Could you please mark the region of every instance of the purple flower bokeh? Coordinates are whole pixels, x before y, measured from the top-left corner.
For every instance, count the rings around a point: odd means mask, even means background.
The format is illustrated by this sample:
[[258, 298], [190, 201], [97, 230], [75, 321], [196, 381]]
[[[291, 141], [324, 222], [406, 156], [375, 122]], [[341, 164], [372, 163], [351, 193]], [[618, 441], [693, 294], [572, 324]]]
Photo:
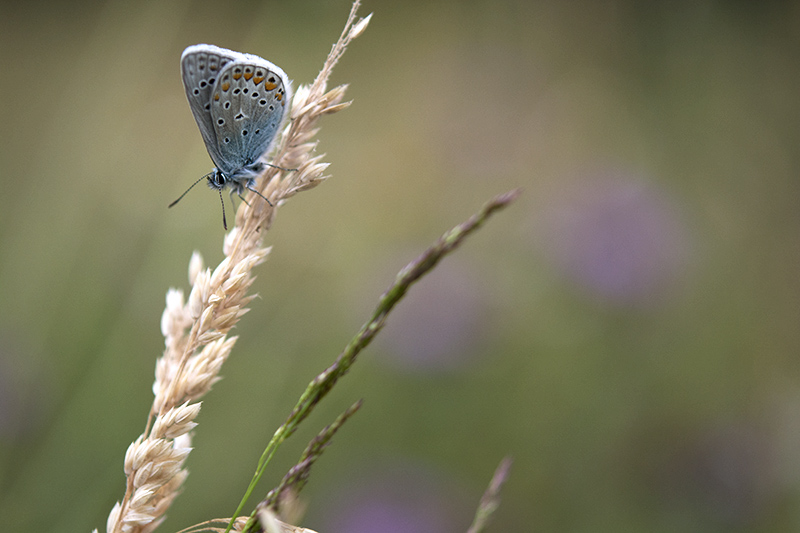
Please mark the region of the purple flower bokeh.
[[325, 514], [325, 525], [319, 530], [331, 533], [445, 533], [463, 531], [471, 518], [466, 502], [459, 504], [453, 492], [460, 492], [452, 481], [443, 479], [441, 472], [409, 462], [396, 462], [388, 465], [382, 464], [362, 474], [356, 473], [338, 490]]
[[480, 281], [463, 265], [454, 260], [449, 260], [439, 265], [435, 271], [420, 281], [394, 310], [378, 342], [391, 363], [406, 371], [448, 371], [462, 366], [469, 361], [480, 348], [480, 340], [485, 329], [486, 303], [482, 296]]
[[543, 237], [543, 245], [549, 257], [567, 277], [603, 300], [619, 304], [644, 304], [665, 293], [672, 283], [684, 270], [689, 252], [689, 239], [679, 212], [666, 193], [653, 184], [634, 176], [619, 172], [608, 173], [590, 173], [562, 188], [550, 197], [538, 229]]

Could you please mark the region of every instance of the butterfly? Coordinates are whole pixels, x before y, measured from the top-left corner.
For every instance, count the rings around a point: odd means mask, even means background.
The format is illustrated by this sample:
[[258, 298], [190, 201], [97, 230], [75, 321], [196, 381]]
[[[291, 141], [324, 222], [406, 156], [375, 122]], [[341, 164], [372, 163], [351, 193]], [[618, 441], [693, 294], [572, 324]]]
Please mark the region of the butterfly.
[[199, 179], [168, 207], [174, 206], [195, 185], [206, 178], [210, 187], [219, 192], [223, 214], [223, 226], [227, 230], [222, 192], [227, 187], [241, 197], [249, 189], [273, 205], [255, 189], [255, 180], [269, 164], [263, 160], [288, 114], [292, 92], [291, 83], [284, 71], [272, 63], [255, 55], [241, 53], [207, 44], [197, 44], [185, 49], [181, 57], [181, 73], [186, 96], [209, 155], [216, 166], [212, 171]]

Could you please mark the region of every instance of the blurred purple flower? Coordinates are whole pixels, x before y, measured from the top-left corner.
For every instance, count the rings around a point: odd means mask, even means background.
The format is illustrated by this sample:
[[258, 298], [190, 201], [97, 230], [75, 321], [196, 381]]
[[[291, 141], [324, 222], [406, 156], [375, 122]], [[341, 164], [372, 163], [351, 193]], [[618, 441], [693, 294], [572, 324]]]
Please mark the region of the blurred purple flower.
[[454, 260], [448, 260], [438, 266], [436, 270], [422, 280], [408, 292], [403, 301], [396, 307], [379, 339], [380, 345], [394, 363], [406, 370], [449, 370], [465, 363], [479, 348], [481, 335], [484, 329], [485, 303], [481, 295], [479, 282]]
[[655, 186], [639, 178], [621, 173], [606, 173], [586, 176], [547, 199], [550, 204], [540, 223], [545, 247], [553, 260], [566, 275], [605, 300], [618, 303], [641, 304], [662, 293], [684, 268], [689, 248], [688, 237], [683, 227], [680, 215], [666, 194]]
[[642, 485], [655, 490], [654, 494], [658, 496], [658, 512], [682, 516], [685, 521], [703, 521], [713, 529], [725, 529], [746, 530], [765, 520], [788, 495], [781, 487], [774, 468], [775, 450], [768, 430], [755, 421], [739, 419], [694, 429], [671, 428], [669, 432], [661, 428], [645, 438], [650, 444], [646, 448], [633, 451], [639, 463], [636, 473]]
[[463, 531], [471, 517], [465, 504], [463, 510], [457, 505], [453, 496], [454, 489], [448, 486], [435, 471], [415, 464], [405, 463], [377, 468], [363, 475], [356, 475], [351, 481], [340, 488], [327, 513], [326, 525], [319, 530], [331, 533], [443, 533]]

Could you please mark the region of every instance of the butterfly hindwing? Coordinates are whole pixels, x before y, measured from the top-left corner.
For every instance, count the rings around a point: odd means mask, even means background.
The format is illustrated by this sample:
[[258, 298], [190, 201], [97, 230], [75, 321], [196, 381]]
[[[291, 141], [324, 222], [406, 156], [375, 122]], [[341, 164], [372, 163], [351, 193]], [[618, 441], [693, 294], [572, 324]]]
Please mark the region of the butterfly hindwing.
[[237, 170], [256, 162], [267, 152], [283, 121], [291, 95], [291, 87], [285, 74], [280, 68], [265, 60], [256, 56], [242, 54], [241, 58], [228, 62], [223, 66], [209, 95], [210, 105], [210, 117], [209, 124], [212, 129], [218, 155], [217, 167], [234, 180]]

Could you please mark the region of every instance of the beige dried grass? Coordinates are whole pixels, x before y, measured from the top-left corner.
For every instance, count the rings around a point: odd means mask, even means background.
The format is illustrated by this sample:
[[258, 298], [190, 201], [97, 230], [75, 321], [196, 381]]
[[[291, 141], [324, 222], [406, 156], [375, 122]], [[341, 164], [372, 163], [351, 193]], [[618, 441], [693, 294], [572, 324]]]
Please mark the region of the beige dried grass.
[[271, 200], [272, 205], [252, 197], [238, 209], [235, 227], [225, 236], [223, 250], [226, 258], [213, 270], [204, 267], [202, 259], [196, 251], [189, 262], [189, 278], [192, 288], [186, 303], [182, 290], [168, 290], [161, 326], [165, 341], [165, 351], [156, 363], [156, 377], [153, 387], [154, 399], [145, 430], [129, 447], [125, 456], [124, 469], [127, 479], [125, 495], [112, 509], [107, 522], [107, 533], [145, 533], [155, 530], [179, 492], [187, 475], [184, 465], [191, 448], [191, 432], [200, 409], [199, 399], [218, 381], [221, 367], [230, 354], [237, 337], [227, 337], [254, 296], [248, 293], [254, 279], [253, 268], [264, 261], [270, 250], [262, 245], [263, 236], [271, 227], [277, 208], [297, 193], [314, 187], [328, 177], [323, 174], [328, 165], [314, 151], [319, 117], [345, 109], [350, 102], [343, 102], [346, 86], [339, 86], [327, 91], [327, 84], [332, 70], [350, 42], [364, 31], [371, 17], [355, 20], [359, 1], [355, 1], [342, 34], [330, 53], [321, 71], [310, 86], [300, 86], [295, 92], [290, 111], [291, 119], [278, 142], [272, 162], [276, 167], [268, 167], [259, 183], [259, 192]]

